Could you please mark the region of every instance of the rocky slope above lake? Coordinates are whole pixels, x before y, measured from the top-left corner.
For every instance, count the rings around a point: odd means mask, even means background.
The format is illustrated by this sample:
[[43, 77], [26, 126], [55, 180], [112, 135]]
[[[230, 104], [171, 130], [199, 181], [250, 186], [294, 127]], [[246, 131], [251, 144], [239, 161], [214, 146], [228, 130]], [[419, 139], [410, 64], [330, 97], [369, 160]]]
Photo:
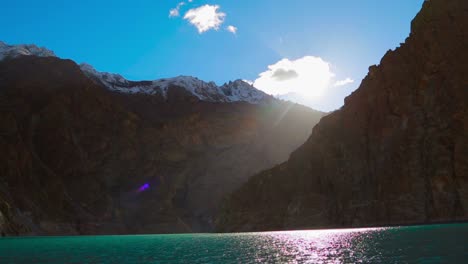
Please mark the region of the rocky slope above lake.
[[302, 106], [277, 100], [240, 81], [232, 82], [220, 87], [191, 77], [181, 77], [160, 81], [131, 82], [117, 76], [98, 72], [86, 65], [79, 66], [72, 61], [55, 58], [53, 52], [31, 45], [11, 46], [0, 42], [0, 51], [5, 51], [0, 62], [0, 232], [7, 235], [123, 234], [130, 233], [165, 233], [203, 231], [212, 231], [213, 217], [222, 198], [257, 172], [285, 161], [291, 152], [303, 143], [323, 114]]
[[321, 120], [306, 143], [293, 153], [287, 162], [260, 173], [252, 178], [228, 199], [217, 221], [218, 231], [242, 231], [296, 229], [323, 227], [342, 227], [421, 223], [444, 221], [468, 220], [468, 0], [426, 0], [421, 11], [412, 22], [410, 35], [402, 45], [394, 51], [387, 51], [379, 66], [370, 66], [368, 75], [357, 90], [345, 100], [344, 106]]

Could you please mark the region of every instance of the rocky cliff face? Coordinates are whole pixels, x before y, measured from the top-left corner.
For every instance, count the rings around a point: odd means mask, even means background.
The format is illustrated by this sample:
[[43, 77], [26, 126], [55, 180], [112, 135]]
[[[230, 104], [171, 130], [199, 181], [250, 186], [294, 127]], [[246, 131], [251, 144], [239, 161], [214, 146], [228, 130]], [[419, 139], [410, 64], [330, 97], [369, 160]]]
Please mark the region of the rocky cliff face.
[[[222, 198], [257, 172], [284, 161], [292, 151], [305, 141], [313, 126], [323, 114], [301, 106], [268, 98], [255, 104], [239, 101], [225, 103], [202, 100], [180, 84], [167, 84], [165, 95], [157, 94], [114, 92], [88, 76], [72, 61], [60, 59], [47, 55], [40, 57], [17, 54], [0, 61], [0, 232], [7, 235], [36, 234], [106, 234], [212, 231], [214, 215]], [[237, 87], [238, 83], [223, 88], [228, 91]], [[8, 45], [10, 55], [14, 53]]]
[[368, 74], [357, 91], [345, 99], [344, 107], [321, 120], [306, 143], [293, 153], [287, 162], [256, 175], [230, 197], [218, 219], [218, 231], [273, 230], [324, 227], [342, 227], [434, 222], [441, 221], [468, 220], [468, 0], [432, 0], [425, 1], [422, 10], [413, 21], [411, 35], [397, 50], [387, 52], [378, 66], [371, 66]]

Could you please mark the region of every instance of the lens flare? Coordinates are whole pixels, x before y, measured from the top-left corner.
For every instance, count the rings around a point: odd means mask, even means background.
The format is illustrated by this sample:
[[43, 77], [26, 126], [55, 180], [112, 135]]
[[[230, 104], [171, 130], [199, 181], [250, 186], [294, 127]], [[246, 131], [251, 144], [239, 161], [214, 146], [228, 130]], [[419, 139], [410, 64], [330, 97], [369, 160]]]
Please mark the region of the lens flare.
[[142, 192], [148, 190], [150, 187], [151, 186], [147, 183], [145, 183], [145, 184], [141, 186], [138, 190], [138, 192]]

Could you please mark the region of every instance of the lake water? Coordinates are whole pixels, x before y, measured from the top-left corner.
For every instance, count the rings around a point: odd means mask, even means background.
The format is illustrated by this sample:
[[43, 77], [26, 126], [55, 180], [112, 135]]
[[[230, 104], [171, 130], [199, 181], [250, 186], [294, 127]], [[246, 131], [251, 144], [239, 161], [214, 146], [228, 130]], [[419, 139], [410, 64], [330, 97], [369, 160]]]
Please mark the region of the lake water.
[[380, 228], [322, 230], [283, 232], [222, 234], [151, 235], [125, 236], [44, 237], [12, 238], [0, 238], [0, 263], [468, 263], [468, 224], [441, 225]]

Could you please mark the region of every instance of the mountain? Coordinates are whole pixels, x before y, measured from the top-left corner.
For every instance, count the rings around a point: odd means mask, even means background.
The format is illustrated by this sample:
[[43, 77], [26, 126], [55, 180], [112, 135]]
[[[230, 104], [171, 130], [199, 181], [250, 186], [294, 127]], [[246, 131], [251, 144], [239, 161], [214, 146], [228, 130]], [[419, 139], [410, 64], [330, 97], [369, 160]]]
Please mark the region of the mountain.
[[179, 77], [162, 80], [133, 82], [115, 74], [97, 72], [92, 66], [58, 58], [49, 50], [31, 45], [9, 45], [0, 42], [0, 232], [4, 235], [58, 235], [91, 234], [166, 233], [213, 231], [213, 219], [223, 198], [257, 172], [287, 160], [289, 154], [306, 140], [313, 127], [324, 114], [302, 106], [277, 100], [241, 81], [231, 82], [219, 87], [192, 77]]
[[151, 81], [142, 81], [136, 82], [127, 80], [120, 75], [116, 74], [98, 72], [90, 64], [81, 64], [79, 68], [89, 77], [113, 91], [130, 94], [141, 94], [158, 95], [168, 100], [168, 91], [169, 87], [179, 87], [202, 101], [213, 102], [237, 102], [242, 101], [256, 104], [266, 100], [272, 97], [255, 88], [251, 85], [241, 80], [227, 83], [219, 87], [213, 82], [208, 83], [191, 76], [181, 76], [173, 78], [163, 79]]
[[356, 91], [346, 98], [342, 108], [324, 117], [314, 129], [308, 140], [292, 154], [288, 161], [256, 175], [229, 197], [217, 220], [218, 231], [239, 231], [301, 229], [323, 227], [341, 227], [425, 223], [468, 220], [468, 0], [431, 0], [424, 2], [422, 10], [412, 22], [410, 35], [400, 47], [386, 53], [378, 66], [370, 66], [368, 74]]

